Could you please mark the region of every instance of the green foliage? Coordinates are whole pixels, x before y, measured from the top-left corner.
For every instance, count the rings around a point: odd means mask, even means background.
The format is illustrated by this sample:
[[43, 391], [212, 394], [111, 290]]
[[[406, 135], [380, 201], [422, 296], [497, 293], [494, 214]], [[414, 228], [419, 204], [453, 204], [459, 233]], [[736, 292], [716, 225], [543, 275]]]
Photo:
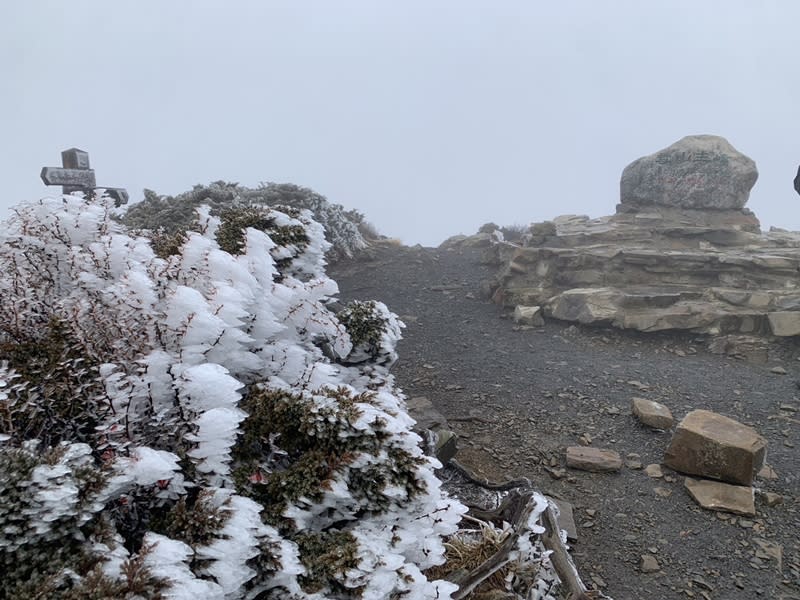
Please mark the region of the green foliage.
[[340, 205], [331, 203], [323, 196], [310, 189], [292, 184], [264, 183], [254, 190], [231, 182], [218, 181], [207, 185], [196, 185], [191, 191], [175, 196], [160, 196], [151, 190], [145, 190], [145, 198], [140, 202], [130, 206], [120, 220], [131, 229], [161, 233], [151, 235], [156, 253], [162, 257], [174, 254], [181, 235], [193, 227], [196, 219], [195, 210], [202, 205], [209, 205], [211, 215], [222, 217], [226, 211], [233, 209], [246, 211], [238, 214], [239, 223], [230, 217], [232, 232], [222, 236], [231, 242], [227, 247], [241, 253], [241, 246], [235, 242], [242, 222], [245, 227], [255, 227], [267, 232], [278, 245], [306, 243], [299, 227], [287, 232], [269, 225], [266, 229], [259, 226], [260, 217], [252, 211], [257, 207], [269, 207], [278, 209], [296, 219], [304, 208], [312, 212], [314, 218], [324, 226], [327, 240], [333, 245], [328, 255], [330, 259], [349, 257], [365, 246], [364, 237], [378, 237], [377, 233], [360, 212], [353, 210], [346, 210]]
[[172, 507], [166, 515], [161, 523], [153, 523], [153, 530], [174, 539], [182, 541], [193, 547], [210, 544], [223, 528], [230, 517], [230, 510], [224, 505], [219, 507], [214, 499], [214, 491], [206, 490], [200, 490], [194, 489], [188, 495], [182, 497]]
[[221, 223], [216, 233], [216, 239], [221, 249], [233, 255], [238, 255], [243, 253], [245, 245], [245, 232], [247, 228], [253, 228], [268, 234], [273, 241], [280, 246], [295, 246], [302, 249], [309, 241], [304, 227], [297, 225], [278, 226], [269, 209], [256, 206], [241, 206], [225, 209], [221, 214]]
[[163, 227], [153, 231], [147, 230], [146, 235], [151, 243], [154, 253], [159, 257], [166, 260], [171, 256], [176, 256], [180, 254], [181, 248], [187, 239], [185, 231], [167, 232]]
[[[29, 443], [25, 448], [5, 448], [0, 451], [0, 570], [3, 574], [0, 599], [35, 598], [63, 598], [71, 600], [81, 598], [132, 598], [140, 589], [155, 592], [160, 584], [141, 571], [126, 573], [127, 582], [114, 581], [104, 576], [99, 567], [103, 558], [93, 552], [88, 540], [114, 547], [115, 543], [107, 519], [98, 512], [104, 507], [97, 500], [107, 483], [108, 473], [94, 466], [88, 454], [66, 457], [71, 450], [64, 445], [39, 452]], [[39, 499], [48, 497], [52, 489], [63, 484], [76, 491], [73, 495], [45, 502]], [[69, 573], [88, 577], [76, 585]], [[132, 559], [130, 568], [138, 559]]]
[[516, 242], [521, 240], [523, 236], [528, 230], [528, 226], [519, 224], [515, 224], [501, 227], [501, 232], [505, 240], [511, 242]]
[[124, 224], [132, 229], [153, 231], [161, 229], [168, 235], [188, 230], [196, 220], [195, 209], [204, 204], [209, 205], [213, 215], [219, 215], [222, 210], [232, 206], [239, 200], [239, 184], [221, 181], [217, 181], [207, 186], [195, 185], [192, 190], [178, 196], [159, 195], [151, 190], [144, 190], [144, 198], [141, 202], [131, 205], [121, 219]]
[[36, 439], [48, 446], [54, 446], [64, 440], [87, 442], [96, 436], [95, 428], [108, 408], [96, 400], [103, 395], [103, 387], [99, 379], [97, 366], [84, 347], [71, 331], [69, 325], [52, 316], [39, 331], [11, 331], [7, 324], [3, 324], [4, 331], [0, 330], [0, 362], [6, 362], [8, 369], [15, 372], [22, 383], [10, 385], [7, 391], [9, 399], [0, 403], [0, 433], [9, 435], [17, 442]]
[[362, 348], [371, 355], [376, 356], [380, 349], [382, 337], [387, 320], [376, 311], [376, 303], [372, 301], [352, 301], [341, 311], [337, 314], [337, 318], [344, 327], [349, 335], [354, 348]]
[[333, 531], [318, 533], [309, 532], [298, 535], [296, 539], [300, 552], [301, 561], [307, 571], [305, 575], [299, 577], [299, 581], [304, 590], [309, 593], [316, 593], [329, 588], [330, 592], [337, 595], [342, 594], [358, 594], [358, 589], [346, 587], [341, 583], [346, 577], [348, 571], [357, 567], [359, 562], [357, 540], [348, 532]]
[[[424, 460], [400, 448], [387, 447], [386, 441], [390, 436], [382, 419], [375, 419], [366, 430], [355, 425], [363, 415], [363, 408], [374, 401], [373, 395], [368, 393], [354, 396], [344, 388], [320, 390], [316, 398], [277, 390], [260, 389], [252, 391], [242, 402], [242, 407], [249, 415], [242, 425], [243, 434], [233, 452], [238, 466], [233, 476], [240, 493], [253, 498], [266, 508], [262, 515], [266, 522], [286, 532], [292, 531], [292, 523], [282, 517], [286, 508], [302, 497], [319, 503], [333, 478], [346, 474], [351, 492], [355, 498], [368, 500], [374, 511], [390, 509], [390, 501], [382, 493], [387, 484], [402, 485], [410, 498], [425, 490], [414, 474]], [[387, 454], [387, 460], [357, 468], [350, 468], [361, 452], [378, 456], [382, 451]], [[269, 459], [272, 450], [270, 440], [276, 440], [288, 456]]]

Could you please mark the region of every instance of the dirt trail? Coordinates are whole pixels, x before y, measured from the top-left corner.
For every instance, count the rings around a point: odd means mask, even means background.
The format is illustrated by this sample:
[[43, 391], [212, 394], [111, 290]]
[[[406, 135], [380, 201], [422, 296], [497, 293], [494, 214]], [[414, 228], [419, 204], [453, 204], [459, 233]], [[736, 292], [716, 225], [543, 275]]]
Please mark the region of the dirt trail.
[[[407, 324], [394, 374], [407, 396], [427, 396], [444, 415], [461, 438], [458, 459], [480, 475], [496, 481], [527, 476], [539, 490], [574, 504], [578, 539], [572, 546], [583, 577], [618, 600], [659, 599], [800, 599], [800, 461], [797, 454], [800, 447], [800, 346], [788, 344], [779, 348], [769, 365], [756, 365], [707, 353], [701, 340], [687, 335], [634, 335], [609, 329], [586, 329], [550, 321], [541, 329], [520, 330], [499, 308], [480, 297], [480, 282], [491, 274], [479, 261], [479, 250], [445, 251], [417, 248], [378, 248], [372, 260], [335, 265], [329, 272], [340, 284], [342, 299], [382, 300]], [[666, 477], [652, 480], [639, 466], [660, 462], [671, 434], [646, 429], [629, 413], [632, 396], [656, 400], [670, 407], [677, 420], [696, 407], [716, 411], [751, 425], [769, 440], [767, 461], [779, 475], [775, 481], [757, 480], [757, 487], [783, 496], [783, 503], [772, 508], [758, 502], [754, 519], [701, 510], [684, 491], [683, 477], [664, 468]], [[617, 474], [594, 474], [564, 468], [564, 447], [581, 444], [581, 436], [595, 447], [615, 449], [630, 464]], [[644, 574], [641, 569], [642, 554], [655, 557], [659, 570]], [[783, 365], [787, 375], [771, 374], [770, 367]]]

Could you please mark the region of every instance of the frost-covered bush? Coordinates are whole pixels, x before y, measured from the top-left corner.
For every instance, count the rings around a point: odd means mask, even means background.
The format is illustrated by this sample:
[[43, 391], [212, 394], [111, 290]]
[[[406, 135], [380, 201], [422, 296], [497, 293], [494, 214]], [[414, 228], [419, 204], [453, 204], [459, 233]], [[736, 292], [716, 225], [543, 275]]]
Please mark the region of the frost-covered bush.
[[228, 209], [257, 205], [285, 209], [310, 210], [315, 220], [323, 225], [327, 239], [331, 245], [328, 254], [328, 259], [335, 260], [346, 257], [351, 257], [367, 245], [365, 238], [377, 237], [373, 227], [365, 221], [362, 214], [354, 210], [345, 210], [341, 205], [329, 202], [326, 198], [310, 189], [292, 184], [263, 183], [254, 189], [219, 181], [206, 185], [197, 185], [191, 191], [175, 196], [161, 196], [150, 190], [145, 190], [145, 198], [140, 202], [130, 206], [122, 218], [123, 223], [134, 229], [147, 230], [157, 233], [162, 241], [183, 233], [194, 225], [196, 218], [195, 210], [202, 205], [209, 206], [211, 216], [220, 216]]
[[0, 598], [275, 598], [286, 599], [361, 598], [448, 598], [455, 585], [427, 578], [422, 572], [445, 561], [443, 538], [456, 530], [464, 508], [443, 493], [433, 470], [439, 463], [424, 455], [386, 365], [392, 361], [401, 323], [379, 302], [352, 306], [339, 318], [325, 307], [338, 288], [324, 273], [326, 243], [322, 228], [305, 208], [281, 210], [255, 205], [228, 207], [217, 216], [201, 206], [194, 225], [174, 234], [168, 243], [133, 235], [111, 218], [113, 201], [66, 196], [18, 206], [0, 231], [0, 507]]

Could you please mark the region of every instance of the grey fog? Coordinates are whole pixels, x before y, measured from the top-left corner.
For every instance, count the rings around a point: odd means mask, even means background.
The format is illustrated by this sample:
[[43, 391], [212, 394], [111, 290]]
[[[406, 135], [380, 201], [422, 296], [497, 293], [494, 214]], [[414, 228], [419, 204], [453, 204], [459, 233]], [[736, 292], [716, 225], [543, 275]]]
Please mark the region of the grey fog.
[[791, 187], [800, 159], [800, 43], [797, 38], [800, 4], [792, 0], [755, 2], [740, 0], [501, 2], [406, 0], [402, 2], [367, 0], [272, 2], [38, 0], [2, 3], [0, 10], [0, 182], [0, 219], [16, 203], [59, 192], [45, 187], [38, 176], [42, 166], [60, 166], [60, 151], [73, 146], [88, 151], [100, 185], [126, 187], [135, 203], [146, 187], [162, 194], [178, 194], [197, 184], [223, 179], [252, 187], [263, 181], [290, 182], [309, 187], [336, 203], [362, 211], [381, 233], [412, 244], [436, 245], [450, 235], [474, 233], [482, 223], [525, 224], [565, 214], [612, 215], [619, 198], [619, 177], [625, 165], [691, 134], [718, 134], [756, 161], [760, 174], [748, 204], [766, 227], [800, 228], [800, 199]]

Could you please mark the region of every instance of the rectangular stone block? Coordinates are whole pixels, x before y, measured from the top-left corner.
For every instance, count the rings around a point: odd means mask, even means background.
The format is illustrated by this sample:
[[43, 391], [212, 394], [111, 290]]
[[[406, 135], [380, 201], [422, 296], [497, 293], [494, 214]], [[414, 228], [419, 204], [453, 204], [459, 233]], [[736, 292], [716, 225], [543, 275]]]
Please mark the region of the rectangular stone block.
[[727, 417], [705, 410], [696, 410], [691, 412], [680, 422], [665, 454], [664, 464], [674, 470], [687, 474], [697, 475], [739, 485], [751, 485], [755, 474], [764, 463], [766, 455], [766, 440], [752, 428]]
[[601, 449], [590, 447], [575, 446], [566, 448], [566, 456], [567, 466], [572, 468], [594, 472], [610, 472], [619, 471], [622, 466], [622, 460], [619, 454], [612, 450]]

